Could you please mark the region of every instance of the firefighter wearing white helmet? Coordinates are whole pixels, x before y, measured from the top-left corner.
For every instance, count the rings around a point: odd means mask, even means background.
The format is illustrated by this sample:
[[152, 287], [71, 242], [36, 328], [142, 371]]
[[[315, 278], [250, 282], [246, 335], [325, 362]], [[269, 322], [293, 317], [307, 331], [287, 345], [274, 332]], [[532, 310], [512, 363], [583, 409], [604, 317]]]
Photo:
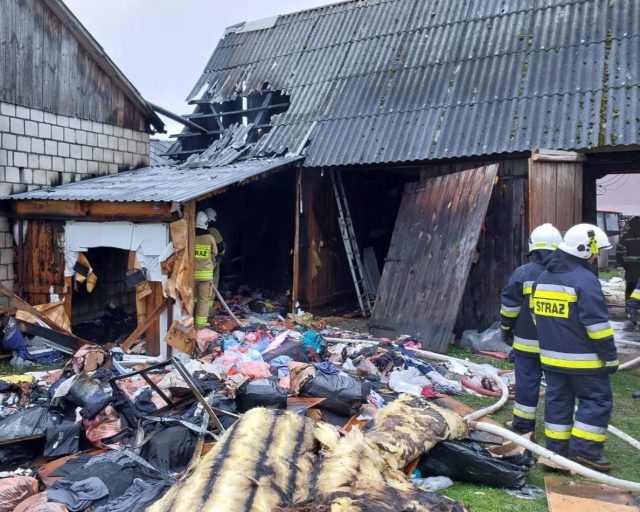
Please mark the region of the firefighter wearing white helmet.
[[[209, 220], [209, 226], [208, 231], [214, 238], [216, 242], [218, 252], [216, 260], [216, 267], [215, 267], [213, 283], [216, 289], [219, 289], [219, 285], [221, 265], [221, 260], [225, 253], [225, 243], [219, 230], [211, 224], [217, 222], [217, 212], [212, 208], [206, 208], [204, 211]], [[210, 305], [212, 307], [215, 293], [214, 293], [210, 300]]]
[[[541, 363], [545, 374], [547, 386], [545, 398], [545, 431], [548, 449], [601, 471], [610, 471], [611, 463], [603, 457], [604, 443], [612, 408], [610, 377], [619, 367], [612, 328], [609, 323], [608, 312], [599, 280], [589, 266], [596, 261], [600, 251], [611, 247], [606, 234], [596, 226], [589, 224], [579, 224], [569, 229], [558, 249], [545, 264], [545, 270], [534, 284], [531, 305], [539, 337]], [[576, 401], [578, 406], [574, 416]]]
[[547, 223], [537, 227], [531, 234], [529, 240], [530, 262], [519, 267], [513, 272], [501, 294], [501, 329], [503, 341], [513, 347], [513, 354], [516, 376], [515, 398], [512, 428], [517, 432], [523, 434], [534, 431], [542, 372], [539, 356], [538, 336], [531, 316], [527, 308], [533, 283], [544, 270], [543, 263], [561, 243], [562, 237], [559, 231], [551, 224]]
[[195, 329], [201, 329], [207, 326], [210, 307], [209, 303], [213, 290], [213, 280], [216, 263], [216, 257], [218, 253], [216, 241], [212, 235], [207, 231], [209, 220], [205, 212], [199, 211], [196, 216], [195, 257], [194, 273], [196, 306], [195, 309]]

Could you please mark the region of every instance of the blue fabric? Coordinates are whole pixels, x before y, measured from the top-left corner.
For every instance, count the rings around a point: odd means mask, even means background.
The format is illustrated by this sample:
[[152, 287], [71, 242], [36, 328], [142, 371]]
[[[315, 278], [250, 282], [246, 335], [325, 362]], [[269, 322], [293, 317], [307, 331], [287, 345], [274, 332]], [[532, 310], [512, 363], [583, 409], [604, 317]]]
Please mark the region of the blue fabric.
[[336, 375], [340, 373], [340, 371], [335, 365], [330, 362], [324, 362], [318, 363], [314, 363], [314, 365], [317, 369], [326, 374], [332, 375]]
[[278, 379], [282, 379], [290, 374], [290, 371], [288, 367], [288, 363], [294, 361], [290, 356], [283, 355], [273, 359], [270, 363], [273, 368], [277, 369]]
[[63, 353], [56, 350], [51, 350], [53, 351], [49, 351], [36, 354], [29, 354], [28, 359], [39, 364], [50, 364], [56, 362], [60, 360], [64, 357]]
[[[577, 399], [578, 407], [575, 416], [575, 421], [598, 427], [607, 428], [611, 415], [613, 399], [609, 376], [605, 374], [584, 375], [545, 371], [545, 375], [547, 386], [545, 398], [545, 423], [565, 425], [574, 425], [574, 407]], [[546, 444], [547, 448], [563, 456], [575, 457], [579, 455], [594, 460], [600, 459], [605, 443], [583, 439], [572, 435], [569, 440], [560, 440], [548, 438]]]
[[[587, 334], [587, 326], [597, 325], [607, 323], [609, 319], [608, 312], [601, 285], [597, 277], [588, 269], [585, 261], [558, 250], [546, 263], [546, 268], [534, 285], [534, 300], [539, 285], [556, 285], [573, 288], [577, 295], [577, 301], [568, 303], [568, 318], [561, 318], [550, 316], [536, 315], [536, 325], [541, 350], [576, 355], [595, 354], [604, 362], [611, 362], [617, 360], [617, 353], [613, 336], [595, 340], [590, 339]], [[543, 368], [555, 371], [589, 374], [602, 373], [601, 368], [583, 369], [560, 368], [542, 363]]]
[[[518, 351], [514, 351], [515, 374], [516, 378], [515, 395], [515, 403], [528, 407], [537, 407], [539, 396], [541, 382], [542, 370], [539, 358], [531, 358], [528, 354]], [[514, 414], [513, 421], [513, 428], [521, 433], [527, 433], [535, 430], [536, 419], [523, 418]]]
[[[501, 325], [505, 328], [513, 330], [513, 335], [530, 340], [538, 340], [538, 335], [528, 305], [529, 295], [524, 293], [524, 283], [535, 281], [540, 275], [544, 271], [543, 260], [552, 251], [536, 251], [532, 253], [530, 262], [517, 268], [510, 277], [507, 284], [501, 294], [501, 304], [510, 307], [522, 307], [519, 315], [515, 317], [508, 317], [501, 314]], [[514, 347], [514, 350], [523, 356], [535, 359], [539, 359], [539, 355], [536, 353], [521, 351]]]
[[31, 357], [27, 350], [24, 338], [15, 319], [10, 318], [7, 325], [4, 330], [5, 334], [4, 340], [2, 342], [3, 349], [8, 352], [16, 352], [18, 356], [24, 359], [30, 360]]

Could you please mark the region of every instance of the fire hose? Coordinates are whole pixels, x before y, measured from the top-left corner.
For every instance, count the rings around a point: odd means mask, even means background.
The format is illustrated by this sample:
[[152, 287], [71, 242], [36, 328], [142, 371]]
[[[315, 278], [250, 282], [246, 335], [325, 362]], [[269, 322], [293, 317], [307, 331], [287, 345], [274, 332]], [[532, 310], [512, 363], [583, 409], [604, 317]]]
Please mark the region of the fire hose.
[[[613, 477], [586, 467], [536, 444], [512, 431], [502, 427], [477, 420], [501, 409], [508, 400], [509, 396], [509, 388], [494, 368], [490, 368], [459, 358], [413, 348], [409, 348], [419, 359], [442, 361], [455, 361], [490, 377], [501, 387], [501, 395], [498, 401], [486, 407], [473, 412], [464, 417], [470, 428], [494, 434], [511, 441], [538, 455], [546, 458], [559, 466], [572, 472], [604, 484], [634, 492], [640, 492], [640, 483]], [[640, 449], [640, 442], [616, 428], [610, 426], [608, 430], [633, 446]], [[371, 343], [378, 346], [383, 340], [361, 340], [333, 338], [325, 338], [326, 341], [351, 344], [360, 343]], [[625, 369], [640, 363], [640, 357], [623, 364], [620, 368]]]
[[[471, 369], [475, 369], [494, 379], [501, 388], [501, 398], [495, 403], [482, 409], [475, 411], [464, 417], [470, 428], [494, 434], [513, 442], [538, 455], [546, 458], [559, 466], [572, 472], [604, 484], [634, 492], [640, 492], [640, 483], [612, 477], [589, 468], [566, 458], [538, 445], [508, 429], [476, 420], [499, 410], [507, 402], [509, 393], [507, 384], [498, 376], [497, 372], [471, 362], [457, 358], [417, 349], [411, 349], [421, 359], [446, 361], [451, 360], [461, 363]], [[640, 448], [640, 442], [617, 429], [610, 426], [609, 431], [623, 439], [636, 448]], [[640, 361], [640, 357], [625, 363], [627, 369]]]

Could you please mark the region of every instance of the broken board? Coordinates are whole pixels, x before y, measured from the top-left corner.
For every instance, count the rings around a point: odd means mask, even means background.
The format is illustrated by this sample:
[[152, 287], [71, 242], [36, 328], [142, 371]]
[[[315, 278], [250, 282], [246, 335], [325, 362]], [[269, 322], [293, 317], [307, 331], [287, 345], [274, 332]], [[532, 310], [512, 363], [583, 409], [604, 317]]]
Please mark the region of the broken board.
[[419, 337], [426, 349], [442, 353], [446, 352], [456, 320], [498, 170], [498, 165], [494, 164], [406, 185], [384, 268], [370, 325], [374, 334], [393, 338], [403, 334]]
[[582, 512], [595, 509], [599, 512], [639, 512], [640, 510], [634, 503], [631, 493], [605, 485], [578, 481], [573, 481], [547, 475], [544, 479], [548, 503], [549, 512]]

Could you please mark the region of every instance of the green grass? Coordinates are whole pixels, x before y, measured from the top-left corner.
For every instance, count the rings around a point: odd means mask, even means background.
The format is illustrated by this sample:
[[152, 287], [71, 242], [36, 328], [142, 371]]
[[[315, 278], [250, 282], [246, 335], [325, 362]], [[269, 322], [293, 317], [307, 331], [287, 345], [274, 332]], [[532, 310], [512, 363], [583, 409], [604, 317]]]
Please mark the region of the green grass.
[[25, 373], [27, 372], [44, 371], [49, 371], [57, 369], [62, 368], [66, 362], [68, 358], [66, 355], [65, 358], [57, 362], [52, 364], [44, 365], [37, 364], [26, 368], [22, 371], [18, 371], [10, 365], [8, 360], [0, 361], [0, 376], [7, 376]]
[[[545, 498], [530, 501], [512, 497], [503, 490], [481, 485], [457, 483], [442, 493], [466, 506], [472, 512], [544, 512], [548, 511], [547, 503]], [[640, 440], [640, 399], [631, 398], [631, 392], [640, 389], [640, 379], [637, 373], [627, 370], [615, 374], [612, 378], [614, 397], [614, 406], [611, 424], [635, 438]], [[623, 441], [610, 434], [605, 445], [605, 455], [615, 466], [610, 475], [627, 480], [640, 481], [640, 452]], [[545, 472], [537, 464], [528, 472], [527, 483], [544, 489], [544, 475], [559, 475], [564, 478], [582, 479], [563, 474]], [[463, 395], [459, 400], [476, 409], [489, 405], [495, 401], [494, 399]], [[470, 350], [456, 348], [450, 351], [449, 355], [462, 358], [466, 358], [479, 363], [488, 362], [486, 358], [474, 356]], [[493, 419], [503, 424], [512, 418], [512, 401], [501, 410], [492, 415]], [[544, 443], [542, 398], [538, 413], [536, 433], [539, 442]], [[511, 364], [491, 361], [497, 368], [509, 368]]]
[[625, 277], [625, 273], [624, 269], [620, 267], [610, 268], [599, 272], [599, 279], [604, 280], [602, 281], [607, 281], [614, 277], [618, 277], [624, 279]]

